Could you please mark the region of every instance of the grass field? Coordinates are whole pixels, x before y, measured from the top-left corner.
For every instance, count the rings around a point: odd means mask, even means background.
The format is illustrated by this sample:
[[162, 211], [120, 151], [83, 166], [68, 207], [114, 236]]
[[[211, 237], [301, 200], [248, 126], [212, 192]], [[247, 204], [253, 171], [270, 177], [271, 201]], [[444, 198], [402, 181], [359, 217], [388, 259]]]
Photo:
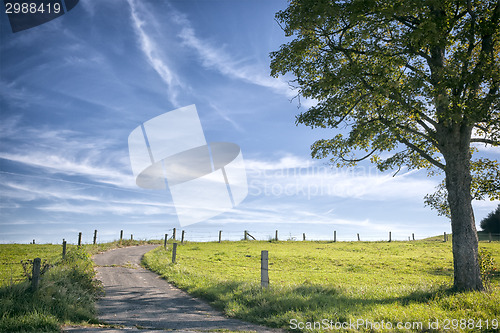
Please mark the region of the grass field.
[[[21, 244], [0, 244], [0, 286], [8, 285], [19, 282], [25, 279], [22, 265], [20, 264], [21, 260], [32, 260], [37, 257], [41, 258], [42, 260], [46, 260], [50, 263], [54, 263], [61, 258], [61, 253], [62, 249], [61, 245], [43, 244], [42, 245], [34, 244], [27, 245]], [[72, 247], [69, 245], [68, 249]]]
[[[66, 260], [62, 260], [62, 245], [38, 244], [25, 245], [17, 244], [0, 244], [0, 332], [59, 332], [62, 324], [74, 324], [85, 325], [98, 323], [95, 307], [95, 300], [102, 291], [99, 284], [95, 279], [95, 273], [91, 259], [92, 254], [121, 246], [139, 245], [150, 242], [124, 240], [121, 245], [117, 242], [106, 243], [97, 245], [85, 245], [80, 248], [68, 244]], [[37, 257], [46, 260], [48, 264], [53, 265], [42, 277], [39, 288], [35, 293], [30, 288], [30, 283], [24, 275], [21, 260], [32, 260]]]
[[[391, 242], [283, 242], [243, 241], [239, 242], [205, 243], [188, 243], [178, 247], [176, 264], [171, 264], [171, 253], [160, 247], [145, 255], [144, 264], [181, 288], [209, 301], [228, 315], [273, 327], [281, 327], [295, 331], [314, 332], [336, 331], [343, 325], [345, 331], [373, 331], [391, 326], [391, 331], [412, 332], [428, 331], [445, 332], [485, 331], [497, 332], [500, 318], [500, 277], [497, 272], [500, 259], [500, 246], [499, 242], [487, 243], [481, 242], [480, 247], [488, 250], [496, 262], [497, 273], [493, 274], [489, 292], [456, 293], [452, 291], [453, 273], [451, 242], [433, 241]], [[260, 286], [260, 250], [269, 250], [269, 270], [270, 288], [263, 290]]]

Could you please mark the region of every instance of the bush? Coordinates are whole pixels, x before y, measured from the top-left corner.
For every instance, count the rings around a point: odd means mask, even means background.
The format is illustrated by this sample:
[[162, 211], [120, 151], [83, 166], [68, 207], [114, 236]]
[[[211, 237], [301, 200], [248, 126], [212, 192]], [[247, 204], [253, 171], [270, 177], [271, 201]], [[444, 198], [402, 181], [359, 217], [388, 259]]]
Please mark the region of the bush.
[[479, 263], [481, 272], [481, 276], [483, 283], [486, 288], [489, 288], [491, 284], [491, 279], [496, 269], [495, 261], [491, 253], [491, 252], [484, 248], [480, 248], [479, 251]]
[[496, 233], [494, 234], [500, 233], [500, 205], [498, 205], [498, 206], [494, 212], [492, 212], [485, 218], [480, 222], [480, 225], [482, 229], [483, 230], [490, 233]]
[[102, 290], [98, 281], [94, 279], [95, 273], [89, 256], [82, 248], [74, 248], [67, 253], [66, 259], [58, 262], [55, 266], [50, 268], [41, 278], [38, 290], [34, 291], [31, 290], [29, 281], [25, 281], [19, 284], [0, 288], [0, 328], [0, 332], [60, 332], [60, 325], [66, 322], [75, 323], [97, 323], [94, 302]]

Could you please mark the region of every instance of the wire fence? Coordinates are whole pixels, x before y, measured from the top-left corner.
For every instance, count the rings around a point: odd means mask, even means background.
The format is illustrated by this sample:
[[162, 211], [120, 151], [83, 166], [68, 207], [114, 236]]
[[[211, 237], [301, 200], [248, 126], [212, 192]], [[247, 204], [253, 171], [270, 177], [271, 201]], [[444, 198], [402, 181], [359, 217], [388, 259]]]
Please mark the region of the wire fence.
[[[207, 242], [230, 241], [240, 241], [244, 240], [251, 241], [318, 241], [341, 242], [366, 241], [366, 242], [381, 241], [414, 241], [429, 238], [425, 236], [418, 238], [414, 232], [410, 235], [405, 235], [389, 232], [384, 240], [378, 236], [372, 236], [360, 233], [339, 233], [333, 229], [330, 235], [323, 235], [319, 237], [315, 234], [309, 235], [304, 232], [282, 232], [278, 230], [266, 231], [252, 229], [239, 231], [227, 231], [214, 229], [213, 231], [192, 231], [180, 230], [176, 228], [166, 229], [165, 234], [156, 234], [150, 235], [146, 238], [141, 238], [141, 240], [164, 240], [166, 234], [170, 243], [174, 240], [181, 242]], [[28, 279], [25, 272], [23, 273], [21, 260], [13, 262], [2, 262], [0, 257], [0, 285], [11, 285]], [[121, 238], [100, 239], [98, 231], [95, 229], [93, 234], [86, 237], [93, 240], [86, 244], [96, 244], [119, 240], [123, 241], [129, 239], [122, 229], [116, 233]], [[500, 233], [494, 233], [478, 232], [478, 238], [480, 242], [500, 242]], [[444, 232], [442, 236], [433, 237], [434, 240], [446, 242], [450, 240], [450, 235]], [[84, 244], [82, 233], [78, 233], [76, 238], [78, 246]], [[240, 263], [236, 267], [247, 268], [255, 268], [252, 266], [247, 266]], [[65, 252], [66, 241], [64, 239], [61, 253]], [[130, 239], [134, 239], [133, 235], [130, 234]], [[22, 261], [27, 261], [31, 259], [25, 259]], [[312, 266], [306, 271], [310, 271]]]
[[23, 274], [23, 270], [22, 261], [26, 261], [30, 259], [26, 259], [15, 262], [0, 262], [0, 271], [2, 271], [0, 282], [0, 286], [11, 285], [24, 281], [29, 278]]

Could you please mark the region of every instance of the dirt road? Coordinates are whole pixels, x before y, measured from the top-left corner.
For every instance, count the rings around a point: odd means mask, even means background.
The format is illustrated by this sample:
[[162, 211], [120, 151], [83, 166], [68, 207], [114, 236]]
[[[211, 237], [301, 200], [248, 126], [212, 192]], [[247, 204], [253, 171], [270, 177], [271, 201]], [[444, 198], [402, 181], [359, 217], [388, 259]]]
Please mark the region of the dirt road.
[[140, 262], [143, 254], [153, 249], [157, 245], [148, 245], [115, 249], [95, 256], [94, 260], [97, 265], [98, 277], [103, 283], [107, 295], [98, 301], [99, 319], [109, 324], [124, 325], [124, 329], [78, 328], [65, 328], [65, 331], [73, 333], [90, 332], [133, 332], [142, 331], [150, 333], [157, 332], [173, 331], [177, 333], [186, 332], [204, 332], [218, 330], [266, 332], [283, 332], [228, 318], [212, 308], [206, 303], [190, 296], [181, 290], [174, 287], [156, 274], [141, 267]]

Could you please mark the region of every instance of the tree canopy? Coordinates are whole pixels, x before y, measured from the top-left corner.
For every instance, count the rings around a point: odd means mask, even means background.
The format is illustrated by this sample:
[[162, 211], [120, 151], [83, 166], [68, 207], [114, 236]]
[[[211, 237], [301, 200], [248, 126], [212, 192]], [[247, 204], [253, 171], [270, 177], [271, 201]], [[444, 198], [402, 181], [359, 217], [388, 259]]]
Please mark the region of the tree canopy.
[[500, 206], [499, 204], [495, 211], [492, 212], [480, 222], [480, 227], [481, 225], [482, 230], [491, 233], [500, 234]]
[[[445, 180], [437, 194], [427, 202], [437, 208], [448, 207], [457, 248], [456, 258], [462, 232], [465, 242], [468, 234], [476, 233], [471, 202], [472, 198], [500, 199], [500, 166], [498, 161], [486, 158], [472, 159], [476, 143], [497, 147], [500, 143], [500, 55], [500, 1], [484, 0], [401, 0], [389, 1], [367, 0], [291, 0], [288, 8], [277, 13], [276, 18], [286, 35], [294, 39], [271, 54], [271, 74], [277, 76], [292, 73], [300, 95], [316, 100], [318, 104], [297, 116], [297, 122], [315, 128], [334, 128], [334, 136], [316, 141], [311, 147], [313, 158], [330, 157], [332, 162], [340, 166], [351, 166], [368, 159], [381, 170], [399, 170], [405, 166], [410, 169], [428, 169], [432, 174], [444, 172]], [[474, 267], [473, 275], [477, 275], [477, 236], [475, 241], [466, 246], [472, 253], [465, 263]], [[470, 289], [482, 289], [481, 282], [467, 282], [455, 274], [456, 287]]]

